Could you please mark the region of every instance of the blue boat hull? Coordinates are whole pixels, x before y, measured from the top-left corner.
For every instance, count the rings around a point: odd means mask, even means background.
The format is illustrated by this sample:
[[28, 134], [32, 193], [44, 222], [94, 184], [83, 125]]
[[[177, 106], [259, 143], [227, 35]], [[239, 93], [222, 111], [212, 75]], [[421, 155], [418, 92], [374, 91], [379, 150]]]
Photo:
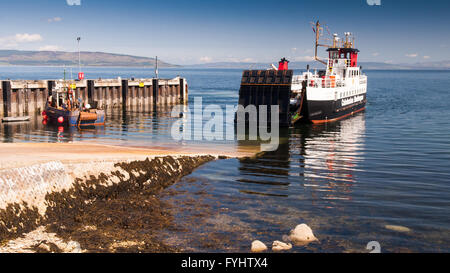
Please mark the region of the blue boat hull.
[[95, 110], [97, 115], [97, 120], [80, 120], [80, 112], [77, 110], [71, 111], [62, 109], [58, 109], [53, 107], [47, 106], [45, 110], [47, 116], [50, 122], [59, 123], [58, 120], [61, 117], [63, 117], [63, 123], [60, 123], [61, 125], [72, 126], [101, 126], [105, 125], [105, 114], [104, 110]]

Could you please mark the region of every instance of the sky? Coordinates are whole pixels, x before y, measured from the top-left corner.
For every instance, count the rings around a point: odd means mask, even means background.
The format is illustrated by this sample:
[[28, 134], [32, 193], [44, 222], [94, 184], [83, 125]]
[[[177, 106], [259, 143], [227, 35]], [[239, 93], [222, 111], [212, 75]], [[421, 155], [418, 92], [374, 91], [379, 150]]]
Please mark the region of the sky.
[[[319, 20], [327, 26], [324, 37], [334, 33], [352, 32], [356, 38], [356, 47], [361, 50], [360, 59], [364, 61], [395, 63], [408, 63], [450, 60], [450, 0], [336, 0], [332, 1], [272, 0], [175, 0], [169, 1], [135, 0], [1, 0], [0, 7], [2, 14], [0, 18], [0, 49], [77, 51], [76, 37], [81, 37], [81, 51], [97, 51], [151, 57], [157, 56], [164, 61], [180, 65], [216, 62], [277, 62], [282, 56], [294, 61], [310, 61], [313, 55], [314, 36], [310, 22]], [[382, 5], [369, 5], [378, 2]]]

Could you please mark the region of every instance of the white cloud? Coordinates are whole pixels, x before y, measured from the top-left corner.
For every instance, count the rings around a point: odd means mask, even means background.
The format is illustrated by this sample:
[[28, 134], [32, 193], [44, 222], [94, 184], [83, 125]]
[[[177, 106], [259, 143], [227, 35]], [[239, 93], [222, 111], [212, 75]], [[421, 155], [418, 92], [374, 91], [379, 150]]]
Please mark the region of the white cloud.
[[13, 36], [0, 37], [0, 44], [5, 47], [15, 47], [19, 45], [19, 44], [28, 43], [38, 42], [43, 40], [42, 36], [39, 34], [32, 34], [24, 33], [22, 34], [17, 34]]
[[59, 51], [62, 49], [58, 46], [54, 45], [45, 45], [47, 46], [43, 46], [39, 48], [39, 51]]
[[430, 59], [432, 57], [428, 56], [423, 56], [424, 59]]
[[376, 52], [371, 55], [376, 57], [380, 55], [380, 53]]
[[62, 18], [60, 17], [53, 17], [55, 18], [50, 18], [47, 20], [49, 23], [58, 22], [62, 21]]
[[307, 62], [310, 61], [314, 61], [315, 57], [314, 59], [314, 56], [296, 56], [298, 57], [294, 57], [293, 60], [294, 61], [303, 61]]
[[201, 57], [200, 60], [202, 62], [203, 62], [207, 63], [212, 61], [212, 58], [207, 56], [203, 56], [205, 57]]
[[255, 61], [251, 58], [245, 58], [241, 60], [243, 61], [241, 62], [247, 62], [245, 63], [253, 62]]
[[41, 41], [43, 40], [42, 36], [39, 34], [29, 34], [25, 33], [23, 34], [16, 34], [13, 39], [15, 41], [19, 43], [24, 43]]
[[413, 53], [411, 54], [407, 54], [404, 56], [411, 58], [415, 58], [419, 56], [417, 53]]

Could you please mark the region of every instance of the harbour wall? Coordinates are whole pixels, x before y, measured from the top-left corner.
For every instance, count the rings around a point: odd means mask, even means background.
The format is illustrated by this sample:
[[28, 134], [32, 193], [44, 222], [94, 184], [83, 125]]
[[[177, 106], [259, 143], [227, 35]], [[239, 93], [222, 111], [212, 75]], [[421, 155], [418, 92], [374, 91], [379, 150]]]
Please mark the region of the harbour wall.
[[[182, 104], [186, 104], [188, 96], [188, 85], [186, 79], [178, 77], [173, 79], [109, 79], [85, 80], [73, 82], [66, 81], [66, 86], [70, 83], [75, 84], [75, 88], [76, 96], [82, 99], [84, 103], [88, 103], [92, 105], [96, 103], [98, 108], [103, 109], [111, 109], [116, 108], [131, 109], [136, 108], [149, 109], [154, 106], [158, 106]], [[44, 110], [46, 102], [52, 91], [58, 85], [64, 84], [62, 80], [3, 80], [0, 86], [0, 117], [17, 117], [35, 113], [39, 113]]]

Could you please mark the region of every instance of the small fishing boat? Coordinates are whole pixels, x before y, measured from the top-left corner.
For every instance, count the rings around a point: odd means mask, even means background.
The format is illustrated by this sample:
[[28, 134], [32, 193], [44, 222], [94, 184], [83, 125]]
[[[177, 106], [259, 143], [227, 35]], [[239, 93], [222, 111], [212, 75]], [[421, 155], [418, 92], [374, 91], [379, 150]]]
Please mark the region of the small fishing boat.
[[5, 123], [10, 123], [19, 122], [30, 121], [30, 117], [28, 116], [23, 116], [19, 117], [6, 117], [2, 118], [2, 122]]
[[64, 81], [62, 84], [58, 84], [52, 91], [47, 101], [45, 109], [42, 114], [45, 123], [52, 123], [63, 126], [74, 126], [79, 128], [89, 126], [101, 126], [105, 125], [105, 111], [84, 103], [80, 98], [77, 98], [76, 87], [74, 88], [73, 84], [68, 84]]

